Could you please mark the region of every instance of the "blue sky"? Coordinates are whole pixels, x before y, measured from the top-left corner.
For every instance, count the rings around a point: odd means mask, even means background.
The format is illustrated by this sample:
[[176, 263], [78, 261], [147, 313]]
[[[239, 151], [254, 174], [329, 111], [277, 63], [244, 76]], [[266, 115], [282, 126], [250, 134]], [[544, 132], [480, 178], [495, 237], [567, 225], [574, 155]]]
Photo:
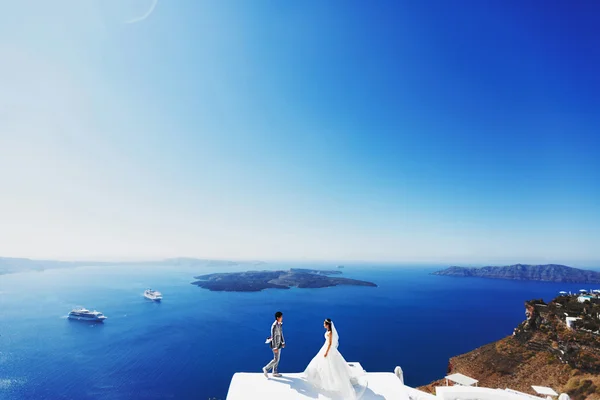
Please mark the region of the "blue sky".
[[600, 8], [595, 2], [568, 2], [466, 1], [381, 1], [374, 4], [358, 1], [229, 1], [99, 0], [6, 2], [0, 5], [0, 167], [0, 249], [3, 256], [75, 258], [147, 258], [182, 256], [246, 259], [353, 260], [459, 263], [557, 262], [597, 266], [600, 259], [600, 50], [600, 30], [596, 21]]

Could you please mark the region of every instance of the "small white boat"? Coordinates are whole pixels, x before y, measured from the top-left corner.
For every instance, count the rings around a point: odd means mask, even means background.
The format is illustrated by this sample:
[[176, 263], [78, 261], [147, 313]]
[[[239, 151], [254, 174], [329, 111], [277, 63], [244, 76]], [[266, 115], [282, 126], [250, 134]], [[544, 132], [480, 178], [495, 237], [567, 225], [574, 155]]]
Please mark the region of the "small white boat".
[[163, 297], [161, 292], [150, 289], [148, 289], [144, 291], [144, 297], [145, 297], [150, 300], [155, 301], [161, 301]]
[[69, 313], [68, 318], [70, 319], [86, 321], [102, 322], [108, 318], [101, 313], [102, 312], [88, 310], [82, 307], [79, 307], [74, 309]]

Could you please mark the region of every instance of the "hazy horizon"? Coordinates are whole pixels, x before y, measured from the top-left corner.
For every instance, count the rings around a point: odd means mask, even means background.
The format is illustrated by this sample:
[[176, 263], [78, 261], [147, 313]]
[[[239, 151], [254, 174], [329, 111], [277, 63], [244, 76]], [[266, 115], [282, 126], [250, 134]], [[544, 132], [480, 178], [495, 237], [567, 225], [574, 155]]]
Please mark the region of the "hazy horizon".
[[242, 263], [263, 262], [267, 264], [286, 263], [333, 265], [363, 266], [370, 263], [374, 266], [381, 266], [412, 267], [417, 266], [432, 267], [448, 267], [453, 266], [472, 267], [495, 266], [505, 266], [519, 264], [539, 265], [548, 264], [555, 264], [564, 265], [577, 268], [600, 268], [600, 262], [592, 260], [584, 261], [561, 262], [549, 261], [513, 261], [509, 258], [493, 261], [482, 261], [476, 262], [472, 261], [448, 260], [353, 260], [327, 259], [310, 259], [306, 258], [300, 259], [281, 259], [259, 258], [254, 259], [236, 258], [214, 258], [198, 256], [170, 256], [154, 258], [134, 257], [125, 258], [119, 257], [89, 257], [77, 258], [69, 257], [51, 258], [47, 257], [35, 258], [19, 256], [12, 256], [0, 255], [0, 259], [22, 259], [36, 261], [43, 261], [117, 263], [121, 262], [128, 263], [154, 263], [164, 261], [182, 259], [204, 261], [226, 262], [228, 261]]
[[313, 0], [300, 3], [163, 1], [150, 0], [30, 1], [0, 4], [0, 45], [4, 62], [0, 64], [0, 250], [36, 259], [137, 258], [154, 259], [183, 254], [215, 259], [313, 260], [463, 264], [555, 263], [592, 266], [600, 257], [600, 96], [600, 28], [597, 23], [599, 4], [526, 4], [508, 1], [468, 2], [468, 10], [452, 2], [324, 2]]

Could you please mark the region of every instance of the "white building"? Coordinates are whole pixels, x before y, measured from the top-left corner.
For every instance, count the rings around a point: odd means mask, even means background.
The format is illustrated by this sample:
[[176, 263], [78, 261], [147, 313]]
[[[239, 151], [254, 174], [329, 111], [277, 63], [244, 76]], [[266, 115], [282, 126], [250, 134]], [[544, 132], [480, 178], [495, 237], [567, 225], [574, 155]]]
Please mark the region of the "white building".
[[590, 302], [592, 298], [592, 296], [588, 295], [580, 295], [579, 297], [578, 295], [577, 301], [581, 303], [588, 302]]
[[573, 329], [573, 322], [577, 320], [578, 320], [582, 319], [578, 317], [568, 317], [567, 315], [566, 320], [566, 324], [569, 329]]

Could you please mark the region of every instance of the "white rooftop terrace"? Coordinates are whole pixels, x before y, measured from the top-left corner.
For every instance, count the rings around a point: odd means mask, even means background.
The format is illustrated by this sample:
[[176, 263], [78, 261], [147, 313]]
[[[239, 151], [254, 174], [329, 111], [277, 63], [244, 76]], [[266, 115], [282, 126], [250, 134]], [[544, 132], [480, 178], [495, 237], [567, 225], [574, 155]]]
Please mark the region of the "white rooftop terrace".
[[[235, 373], [232, 380], [226, 400], [298, 400], [302, 399], [323, 400], [332, 398], [312, 387], [305, 379], [302, 373], [282, 374], [282, 377], [268, 379], [261, 373]], [[367, 373], [366, 378], [368, 383], [360, 399], [365, 400], [381, 400], [385, 399], [406, 400], [410, 399], [399, 379], [392, 373]]]
[[[546, 397], [539, 397], [509, 389], [498, 389], [461, 385], [436, 387], [435, 395], [404, 385], [402, 371], [398, 366], [395, 373], [377, 372], [365, 372], [361, 379], [362, 386], [358, 390], [358, 400], [493, 400], [546, 400]], [[342, 400], [320, 392], [309, 384], [302, 373], [295, 373], [283, 374], [278, 378], [267, 378], [261, 373], [235, 373], [232, 379], [226, 400], [328, 400], [333, 399]], [[348, 363], [355, 368], [362, 368], [359, 363]]]

